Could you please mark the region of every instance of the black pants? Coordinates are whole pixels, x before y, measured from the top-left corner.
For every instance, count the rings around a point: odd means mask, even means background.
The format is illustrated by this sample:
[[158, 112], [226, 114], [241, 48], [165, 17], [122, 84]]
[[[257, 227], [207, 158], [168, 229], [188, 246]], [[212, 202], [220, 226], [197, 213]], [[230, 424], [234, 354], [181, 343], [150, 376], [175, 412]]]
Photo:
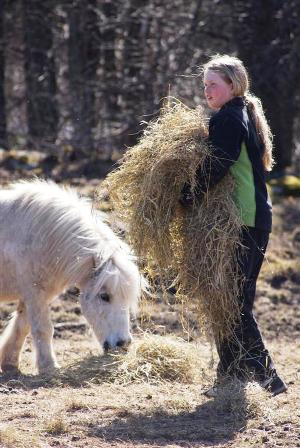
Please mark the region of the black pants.
[[262, 381], [266, 378], [275, 373], [275, 370], [270, 355], [265, 347], [256, 321], [253, 315], [253, 308], [256, 290], [256, 283], [264, 257], [269, 238], [269, 233], [260, 229], [248, 227], [243, 230], [243, 239], [242, 243], [245, 248], [239, 252], [239, 259], [240, 267], [245, 278], [240, 298], [241, 304], [241, 317], [240, 324], [236, 327], [233, 337], [228, 340], [222, 340], [217, 343], [217, 348], [220, 360], [218, 367], [218, 375], [222, 376], [226, 375], [242, 377], [250, 375], [258, 381]]

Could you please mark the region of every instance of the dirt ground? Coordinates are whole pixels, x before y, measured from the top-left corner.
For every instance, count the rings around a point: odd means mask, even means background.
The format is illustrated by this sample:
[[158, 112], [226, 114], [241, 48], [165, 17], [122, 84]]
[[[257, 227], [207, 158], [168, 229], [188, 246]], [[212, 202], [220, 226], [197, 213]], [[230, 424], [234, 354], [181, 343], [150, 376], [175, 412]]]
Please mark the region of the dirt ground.
[[[32, 345], [29, 337], [26, 342], [21, 362], [21, 375], [9, 376], [0, 373], [0, 447], [12, 448], [25, 447], [69, 447], [148, 447], [216, 447], [220, 448], [279, 447], [293, 448], [300, 447], [300, 411], [299, 407], [300, 391], [300, 271], [299, 267], [300, 241], [300, 198], [294, 197], [274, 198], [274, 227], [267, 255], [258, 285], [256, 307], [256, 314], [267, 345], [276, 363], [278, 370], [289, 386], [288, 393], [272, 398], [255, 384], [251, 384], [245, 389], [234, 387], [215, 400], [208, 399], [200, 393], [213, 380], [216, 361], [215, 351], [201, 335], [192, 310], [183, 310], [170, 298], [168, 303], [158, 299], [142, 306], [143, 318], [134, 323], [134, 335], [137, 340], [151, 333], [164, 338], [171, 334], [180, 337], [188, 347], [191, 343], [195, 347], [199, 369], [197, 380], [187, 383], [176, 381], [125, 381], [116, 374], [117, 365], [113, 353], [100, 357], [97, 345], [82, 316], [76, 293], [71, 291], [52, 302], [52, 316], [55, 327], [54, 346], [61, 368], [60, 372], [51, 377], [37, 375], [33, 363]], [[85, 194], [92, 196], [98, 183], [97, 179], [88, 179], [80, 177], [68, 180]], [[0, 306], [0, 324], [3, 329], [9, 315], [15, 308], [14, 303]], [[13, 176], [3, 170], [2, 183], [6, 183]]]

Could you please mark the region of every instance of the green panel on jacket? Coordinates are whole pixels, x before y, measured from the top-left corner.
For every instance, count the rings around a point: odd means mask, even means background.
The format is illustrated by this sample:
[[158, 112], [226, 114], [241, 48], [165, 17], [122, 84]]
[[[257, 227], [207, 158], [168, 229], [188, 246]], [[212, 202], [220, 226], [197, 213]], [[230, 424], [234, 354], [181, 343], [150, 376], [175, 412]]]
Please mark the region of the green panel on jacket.
[[235, 201], [237, 206], [240, 211], [243, 224], [251, 227], [255, 227], [256, 207], [255, 192], [255, 188], [253, 172], [251, 161], [250, 161], [245, 143], [243, 142], [240, 155], [237, 161], [230, 167], [230, 171], [234, 178], [236, 183], [235, 190]]

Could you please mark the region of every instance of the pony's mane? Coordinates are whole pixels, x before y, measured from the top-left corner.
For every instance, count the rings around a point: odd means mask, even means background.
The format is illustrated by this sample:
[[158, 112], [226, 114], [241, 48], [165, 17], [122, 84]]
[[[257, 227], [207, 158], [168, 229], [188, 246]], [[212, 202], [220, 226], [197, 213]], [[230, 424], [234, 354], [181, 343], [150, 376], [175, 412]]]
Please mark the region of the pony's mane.
[[32, 181], [23, 181], [13, 184], [7, 192], [14, 198], [14, 212], [21, 216], [28, 231], [35, 238], [44, 240], [48, 259], [55, 259], [52, 268], [52, 274], [64, 270], [68, 276], [76, 281], [82, 265], [86, 259], [94, 255], [97, 260], [96, 270], [110, 258], [115, 251], [126, 246], [99, 217], [99, 212], [93, 210], [91, 201], [85, 198], [79, 197], [76, 191], [68, 187], [60, 187], [52, 181], [36, 180]]

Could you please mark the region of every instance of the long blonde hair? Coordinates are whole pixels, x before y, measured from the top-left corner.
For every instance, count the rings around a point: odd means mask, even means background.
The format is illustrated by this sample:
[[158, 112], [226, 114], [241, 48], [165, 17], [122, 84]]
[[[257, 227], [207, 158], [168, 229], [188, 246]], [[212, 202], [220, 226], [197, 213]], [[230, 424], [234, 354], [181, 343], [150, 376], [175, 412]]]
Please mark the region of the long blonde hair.
[[241, 96], [245, 98], [246, 105], [253, 121], [258, 135], [260, 138], [264, 146], [263, 163], [266, 171], [271, 171], [274, 162], [272, 154], [273, 144], [273, 136], [265, 115], [263, 109], [260, 99], [254, 95], [249, 90], [249, 77], [246, 69], [242, 61], [236, 57], [225, 55], [221, 55], [217, 54], [210, 59], [207, 63], [203, 65], [203, 73], [207, 72], [208, 70], [219, 73], [224, 81], [233, 85], [233, 96]]

